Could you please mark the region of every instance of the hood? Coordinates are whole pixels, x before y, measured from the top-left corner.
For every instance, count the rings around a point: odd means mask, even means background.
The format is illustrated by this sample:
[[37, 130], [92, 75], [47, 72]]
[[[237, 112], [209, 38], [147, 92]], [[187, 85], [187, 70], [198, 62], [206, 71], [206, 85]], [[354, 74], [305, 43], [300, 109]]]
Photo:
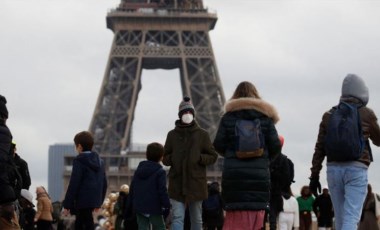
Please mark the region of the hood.
[[362, 78], [354, 74], [349, 74], [344, 78], [342, 86], [342, 98], [353, 97], [359, 99], [366, 106], [369, 100], [369, 91]]
[[101, 167], [101, 160], [98, 154], [94, 152], [81, 152], [76, 158], [78, 161], [95, 171], [99, 171]]
[[145, 179], [149, 177], [153, 174], [157, 172], [158, 170], [162, 169], [162, 167], [159, 163], [147, 160], [148, 161], [144, 161], [140, 162], [138, 167], [134, 175], [135, 176], [142, 179]]
[[237, 99], [232, 99], [227, 102], [224, 107], [225, 113], [230, 112], [241, 110], [250, 110], [252, 109], [257, 111], [267, 116], [273, 120], [275, 124], [279, 121], [279, 117], [275, 107], [261, 99], [253, 98], [239, 98]]

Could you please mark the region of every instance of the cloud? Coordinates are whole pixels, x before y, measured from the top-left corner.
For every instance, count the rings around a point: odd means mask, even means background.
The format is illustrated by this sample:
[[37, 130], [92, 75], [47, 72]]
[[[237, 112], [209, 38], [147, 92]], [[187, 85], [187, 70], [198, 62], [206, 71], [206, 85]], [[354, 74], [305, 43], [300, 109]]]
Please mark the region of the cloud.
[[[370, 88], [370, 104], [376, 114], [380, 114], [380, 87], [378, 79], [380, 72], [380, 30], [379, 1], [289, 1], [238, 1], [205, 0], [205, 5], [217, 12], [218, 20], [215, 29], [210, 34], [220, 76], [226, 97], [231, 97], [233, 90], [240, 81], [246, 80], [254, 82], [263, 98], [278, 108], [281, 120], [277, 127], [279, 132], [286, 137], [285, 152], [295, 161], [296, 177], [295, 191], [308, 182], [309, 170], [319, 123], [323, 113], [338, 102], [342, 80], [348, 72], [356, 73], [364, 78]], [[8, 124], [19, 147], [19, 152], [29, 163], [34, 184], [47, 180], [47, 160], [48, 146], [55, 143], [70, 142], [76, 132], [88, 129], [102, 82], [113, 37], [112, 31], [106, 29], [105, 17], [108, 10], [118, 5], [118, 0], [49, 1], [45, 0], [26, 1], [2, 0], [0, 4], [0, 20], [2, 31], [0, 38], [0, 79], [2, 83], [0, 94], [7, 96], [10, 115]], [[169, 71], [160, 70], [148, 71], [144, 70], [142, 78], [143, 85], [136, 110], [132, 140], [136, 142], [164, 141], [177, 116], [177, 108], [182, 96], [177, 70]], [[369, 176], [375, 191], [380, 189], [380, 183], [376, 183], [379, 149], [373, 147], [375, 161], [369, 170]]]

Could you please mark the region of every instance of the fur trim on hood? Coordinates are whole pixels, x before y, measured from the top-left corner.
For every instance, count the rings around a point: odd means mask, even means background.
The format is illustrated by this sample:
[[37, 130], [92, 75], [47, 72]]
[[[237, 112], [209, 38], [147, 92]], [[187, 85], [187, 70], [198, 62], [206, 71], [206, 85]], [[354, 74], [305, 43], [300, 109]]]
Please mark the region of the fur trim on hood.
[[232, 99], [227, 102], [224, 107], [225, 113], [227, 112], [231, 112], [241, 110], [246, 110], [253, 109], [264, 114], [270, 118], [276, 123], [279, 121], [279, 117], [277, 112], [275, 108], [270, 104], [266, 102], [261, 99], [253, 98], [239, 98], [237, 99]]

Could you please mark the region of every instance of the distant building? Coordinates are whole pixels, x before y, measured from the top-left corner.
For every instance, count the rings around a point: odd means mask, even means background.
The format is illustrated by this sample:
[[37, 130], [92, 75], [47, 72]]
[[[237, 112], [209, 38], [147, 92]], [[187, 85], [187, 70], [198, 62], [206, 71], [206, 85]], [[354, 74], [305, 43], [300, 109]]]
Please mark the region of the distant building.
[[48, 191], [51, 198], [53, 202], [55, 201], [59, 201], [63, 200], [65, 194], [64, 179], [64, 174], [65, 170], [64, 159], [65, 157], [70, 156], [74, 157], [76, 154], [74, 144], [55, 144], [49, 146], [48, 161]]

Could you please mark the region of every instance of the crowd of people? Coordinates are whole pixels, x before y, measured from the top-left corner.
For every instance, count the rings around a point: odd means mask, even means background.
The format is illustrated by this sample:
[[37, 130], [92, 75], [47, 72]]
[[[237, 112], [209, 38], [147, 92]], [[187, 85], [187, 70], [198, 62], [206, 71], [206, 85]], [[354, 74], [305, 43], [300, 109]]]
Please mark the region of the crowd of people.
[[[352, 230], [357, 229], [379, 229], [377, 223], [380, 217], [379, 197], [373, 193], [368, 183], [367, 173], [372, 157], [369, 139], [375, 146], [380, 146], [380, 130], [375, 113], [366, 106], [369, 99], [368, 89], [361, 77], [349, 73], [344, 79], [339, 104], [325, 113], [322, 118], [312, 160], [310, 183], [302, 187], [299, 198], [294, 196], [291, 187], [296, 169], [291, 161], [282, 152], [284, 138], [277, 133], [276, 125], [279, 120], [279, 116], [274, 106], [262, 99], [254, 85], [247, 81], [239, 83], [230, 100], [226, 101], [215, 139], [211, 140], [210, 136], [195, 120], [196, 111], [189, 97], [184, 97], [179, 106], [178, 115], [174, 129], [169, 131], [164, 145], [156, 142], [148, 144], [146, 151], [146, 160], [139, 163], [130, 186], [125, 187], [118, 193], [113, 210], [117, 217], [110, 229], [167, 229], [178, 230], [187, 229], [260, 230], [266, 228], [283, 230], [297, 228], [304, 230], [311, 230], [312, 216], [314, 212], [320, 229]], [[53, 208], [47, 191], [42, 187], [37, 187], [37, 212], [33, 212], [32, 194], [28, 191], [30, 184], [30, 178], [26, 162], [21, 159], [12, 143], [12, 136], [6, 124], [8, 116], [5, 97], [0, 96], [0, 151], [0, 229], [52, 229]], [[75, 229], [95, 229], [93, 213], [103, 206], [106, 197], [107, 183], [104, 163], [97, 153], [93, 152], [94, 139], [90, 132], [84, 131], [75, 135], [74, 142], [78, 155], [74, 158], [71, 177], [63, 204], [63, 215], [75, 215]], [[331, 151], [331, 143], [340, 135], [335, 135], [334, 125], [341, 120], [359, 129], [357, 139], [362, 140], [359, 152], [354, 145], [347, 148], [340, 142], [332, 147], [339, 147]], [[207, 181], [206, 168], [216, 162], [218, 155], [224, 158], [221, 184]], [[328, 186], [321, 187], [319, 176], [324, 158], [327, 158], [327, 178]], [[342, 159], [339, 155], [349, 155], [352, 151], [359, 155], [354, 158]], [[170, 167], [167, 175], [161, 164]], [[352, 133], [349, 126], [344, 132]], [[347, 124], [339, 123], [339, 128]]]

